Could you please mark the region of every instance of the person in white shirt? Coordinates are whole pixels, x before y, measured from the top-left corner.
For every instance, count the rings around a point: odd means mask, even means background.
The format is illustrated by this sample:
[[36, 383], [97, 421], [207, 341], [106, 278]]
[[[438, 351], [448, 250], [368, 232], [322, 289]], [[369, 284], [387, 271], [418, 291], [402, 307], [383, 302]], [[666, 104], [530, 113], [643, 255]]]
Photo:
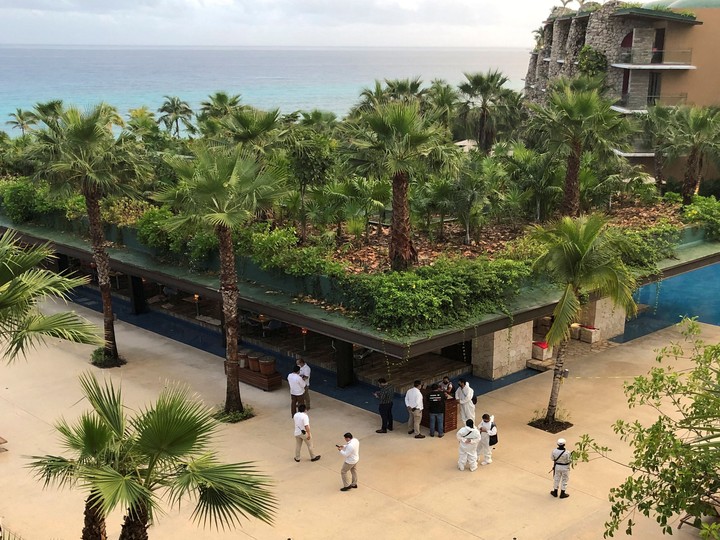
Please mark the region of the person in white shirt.
[[[359, 461], [359, 441], [353, 438], [353, 436], [349, 431], [343, 435], [347, 444], [343, 445], [336, 445], [341, 455], [345, 457], [345, 460], [341, 470], [341, 476], [343, 484], [341, 491], [345, 492], [358, 487], [357, 482], [357, 464]], [[348, 481], [347, 476], [348, 471], [351, 475], [351, 481]]]
[[470, 386], [465, 379], [461, 378], [459, 381], [459, 386], [455, 393], [455, 397], [459, 404], [460, 421], [464, 424], [469, 419], [475, 421], [475, 405], [472, 400], [474, 395], [474, 391]]
[[290, 389], [291, 399], [291, 417], [293, 417], [297, 411], [298, 404], [304, 404], [304, 395], [306, 383], [305, 382], [299, 373], [301, 368], [297, 365], [293, 367], [293, 372], [289, 374], [287, 378]]
[[408, 434], [416, 433], [415, 438], [421, 439], [426, 437], [420, 433], [420, 424], [422, 416], [423, 404], [423, 396], [420, 390], [422, 384], [420, 380], [415, 380], [413, 388], [408, 390], [405, 397], [405, 403], [409, 413], [408, 428]]
[[300, 455], [302, 444], [304, 441], [309, 451], [312, 462], [319, 460], [322, 456], [314, 454], [313, 445], [311, 438], [311, 434], [309, 422], [309, 417], [306, 413], [306, 407], [303, 403], [298, 406], [298, 411], [293, 418], [295, 430], [294, 431], [295, 440], [296, 440], [295, 454], [294, 458], [296, 462], [300, 462]]
[[557, 440], [557, 448], [552, 451], [551, 456], [553, 463], [553, 490], [549, 493], [554, 497], [558, 497], [558, 488], [560, 488], [560, 493], [559, 498], [563, 499], [570, 496], [566, 492], [569, 476], [569, 470], [572, 463], [572, 453], [566, 449], [566, 441], [563, 437]]
[[456, 437], [459, 443], [458, 469], [463, 472], [467, 463], [471, 472], [477, 470], [477, 461], [478, 457], [477, 450], [480, 439], [480, 432], [474, 426], [473, 420], [468, 419], [465, 426], [461, 427], [456, 433]]
[[483, 460], [480, 464], [484, 466], [492, 463], [492, 448], [490, 445], [490, 437], [497, 434], [497, 428], [494, 422], [494, 417], [486, 413], [482, 415], [482, 420], [478, 427], [481, 435], [479, 448], [479, 452], [483, 455]]
[[306, 384], [304, 392], [304, 401], [306, 408], [306, 410], [310, 410], [310, 397], [309, 393], [310, 383], [311, 369], [307, 363], [300, 357], [295, 363], [300, 367], [299, 375], [302, 377]]

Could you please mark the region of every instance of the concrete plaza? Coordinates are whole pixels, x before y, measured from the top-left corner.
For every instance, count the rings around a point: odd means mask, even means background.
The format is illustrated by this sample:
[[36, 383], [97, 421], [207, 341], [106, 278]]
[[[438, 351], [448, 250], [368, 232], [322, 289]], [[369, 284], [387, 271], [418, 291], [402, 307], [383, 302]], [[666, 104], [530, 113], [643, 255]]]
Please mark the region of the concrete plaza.
[[[300, 464], [293, 461], [294, 442], [287, 387], [271, 393], [241, 385], [244, 402], [254, 408], [258, 416], [240, 424], [223, 426], [218, 446], [227, 461], [255, 461], [260, 470], [272, 476], [279, 505], [274, 526], [247, 520], [239, 530], [219, 531], [200, 529], [188, 520], [193, 505], [168, 510], [149, 531], [150, 539], [163, 540], [246, 538], [277, 540], [367, 539], [441, 537], [532, 540], [551, 538], [600, 539], [609, 510], [608, 490], [622, 481], [629, 470], [601, 458], [573, 469], [566, 501], [551, 497], [550, 453], [558, 436], [526, 426], [535, 411], [546, 406], [552, 375], [549, 371], [479, 397], [477, 414], [487, 411], [495, 415], [500, 440], [492, 464], [473, 472], [457, 470], [457, 443], [453, 433], [443, 438], [413, 439], [402, 424], [389, 434], [376, 434], [379, 416], [322, 395], [314, 394], [310, 414], [315, 449], [323, 459], [311, 464], [305, 450]], [[0, 511], [5, 527], [27, 540], [78, 539], [82, 528], [84, 492], [43, 488], [26, 467], [29, 455], [61, 453], [53, 425], [60, 416], [73, 421], [88, 405], [81, 401], [78, 375], [88, 370], [121, 384], [126, 404], [133, 409], [152, 402], [168, 379], [185, 382], [211, 407], [224, 401], [225, 386], [222, 359], [121, 322], [116, 327], [119, 349], [129, 363], [120, 369], [101, 371], [88, 364], [91, 348], [53, 340], [12, 365], [0, 365], [0, 435], [9, 441], [0, 457]], [[571, 447], [583, 432], [614, 449], [613, 459], [626, 460], [630, 452], [610, 429], [616, 418], [651, 420], [652, 410], [628, 410], [622, 390], [623, 382], [646, 372], [655, 364], [655, 350], [681, 337], [675, 327], [642, 338], [567, 361], [571, 376], [562, 387], [560, 401], [574, 426], [561, 434]], [[342, 460], [334, 446], [348, 430], [360, 440], [359, 489], [342, 493], [339, 473]], [[634, 538], [659, 538], [661, 532], [654, 522], [638, 517]], [[123, 513], [108, 516], [108, 538], [118, 537]], [[713, 343], [720, 341], [720, 328], [703, 324], [703, 339]], [[685, 525], [673, 538], [699, 538], [697, 530]], [[99, 314], [76, 307], [89, 319], [99, 323]]]

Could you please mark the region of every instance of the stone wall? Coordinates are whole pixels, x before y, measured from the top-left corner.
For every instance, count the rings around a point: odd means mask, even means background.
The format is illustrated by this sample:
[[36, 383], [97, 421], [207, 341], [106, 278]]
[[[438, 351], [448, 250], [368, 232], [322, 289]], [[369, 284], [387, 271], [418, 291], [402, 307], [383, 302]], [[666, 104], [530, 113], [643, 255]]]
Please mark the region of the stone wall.
[[533, 323], [530, 321], [511, 328], [480, 336], [472, 340], [472, 354], [473, 374], [479, 377], [492, 380], [526, 369], [526, 364], [532, 355]]
[[564, 62], [566, 57], [566, 47], [572, 19], [556, 19], [553, 25], [553, 36], [548, 74], [549, 78], [552, 79], [560, 75], [562, 68], [564, 64], [557, 61], [559, 60]]
[[615, 307], [609, 298], [603, 298], [589, 303], [583, 307], [579, 319], [580, 324], [594, 327], [600, 330], [600, 339], [605, 340], [623, 334], [625, 329], [626, 313], [624, 309], [619, 307]]
[[650, 72], [645, 70], [631, 70], [628, 89], [628, 98], [625, 106], [629, 109], [636, 110], [642, 110], [647, 108], [649, 80], [650, 76]]
[[559, 74], [566, 77], [573, 77], [577, 72], [577, 68], [576, 64], [580, 50], [585, 43], [585, 36], [588, 20], [587, 18], [574, 18], [571, 22], [566, 43], [565, 61]]

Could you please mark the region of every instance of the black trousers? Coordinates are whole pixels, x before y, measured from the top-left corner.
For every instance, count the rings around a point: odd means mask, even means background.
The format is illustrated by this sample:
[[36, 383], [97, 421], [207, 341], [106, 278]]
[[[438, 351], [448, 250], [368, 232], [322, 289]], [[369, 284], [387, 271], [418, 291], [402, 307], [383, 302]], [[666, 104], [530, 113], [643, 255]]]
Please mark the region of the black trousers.
[[379, 413], [381, 417], [382, 425], [381, 429], [386, 430], [392, 430], [393, 426], [392, 403], [385, 404], [379, 404]]

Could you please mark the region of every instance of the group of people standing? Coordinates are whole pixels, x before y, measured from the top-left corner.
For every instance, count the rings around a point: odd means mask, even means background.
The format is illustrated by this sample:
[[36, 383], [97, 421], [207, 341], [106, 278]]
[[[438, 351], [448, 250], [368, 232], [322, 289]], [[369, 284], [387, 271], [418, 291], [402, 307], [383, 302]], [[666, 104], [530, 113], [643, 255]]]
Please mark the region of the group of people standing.
[[[493, 448], [498, 443], [497, 432], [493, 414], [484, 413], [476, 426], [475, 417], [476, 399], [473, 390], [465, 378], [460, 378], [456, 390], [447, 376], [439, 383], [433, 383], [426, 397], [422, 393], [422, 380], [416, 380], [405, 396], [405, 405], [408, 411], [408, 433], [418, 440], [426, 437], [419, 431], [425, 402], [428, 406], [430, 436], [442, 438], [445, 434], [444, 425], [445, 406], [448, 399], [456, 399], [461, 427], [456, 433], [458, 444], [458, 469], [474, 471], [478, 468], [478, 458], [482, 456], [481, 466], [491, 465]], [[302, 359], [298, 359], [292, 373], [288, 375], [291, 398], [291, 409], [294, 423], [296, 444], [294, 460], [299, 463], [303, 443], [307, 446], [311, 462], [318, 461], [321, 457], [313, 449], [309, 417], [306, 411], [310, 409], [309, 386], [311, 369]], [[341, 474], [343, 486], [340, 491], [345, 492], [357, 487], [357, 465], [359, 461], [359, 441], [349, 432], [344, 434], [345, 444], [335, 445], [344, 459]], [[567, 498], [566, 490], [572, 458], [571, 453], [565, 450], [565, 439], [558, 439], [558, 448], [552, 451], [554, 488], [551, 493], [554, 497]], [[373, 394], [379, 401], [379, 411], [382, 426], [375, 433], [393, 432], [394, 424], [392, 409], [395, 389], [385, 378], [379, 378], [379, 390]]]

